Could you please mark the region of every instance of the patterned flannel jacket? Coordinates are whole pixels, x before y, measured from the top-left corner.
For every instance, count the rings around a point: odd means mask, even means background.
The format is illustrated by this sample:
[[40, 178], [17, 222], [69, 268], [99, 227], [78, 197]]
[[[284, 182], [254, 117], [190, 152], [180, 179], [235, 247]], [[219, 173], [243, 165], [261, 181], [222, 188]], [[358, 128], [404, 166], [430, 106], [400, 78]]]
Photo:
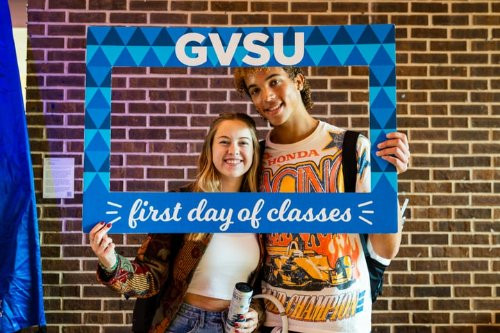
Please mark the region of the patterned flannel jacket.
[[[97, 279], [106, 286], [128, 297], [146, 298], [157, 294], [162, 286], [165, 285], [165, 290], [161, 298], [160, 306], [156, 311], [150, 332], [163, 333], [169, 326], [179, 310], [196, 267], [200, 261], [212, 237], [212, 234], [203, 234], [199, 237], [193, 237], [200, 234], [150, 234], [144, 241], [133, 262], [118, 254], [118, 267], [111, 275], [98, 266], [97, 273]], [[260, 257], [257, 269], [252, 273], [249, 282], [256, 288], [254, 294], [259, 293], [260, 287], [259, 271], [262, 266], [264, 255], [264, 247], [262, 234], [258, 234]], [[259, 323], [263, 322], [264, 313], [262, 303], [254, 300], [251, 305], [259, 314]]]

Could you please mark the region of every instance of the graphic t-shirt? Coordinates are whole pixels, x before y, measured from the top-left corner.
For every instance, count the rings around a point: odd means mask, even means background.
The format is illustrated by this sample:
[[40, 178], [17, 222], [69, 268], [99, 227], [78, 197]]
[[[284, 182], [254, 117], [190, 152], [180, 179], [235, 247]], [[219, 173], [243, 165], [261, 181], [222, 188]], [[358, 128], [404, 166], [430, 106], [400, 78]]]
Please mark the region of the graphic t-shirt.
[[[263, 292], [277, 297], [285, 307], [290, 330], [309, 333], [334, 332], [371, 332], [371, 304], [369, 275], [360, 239], [358, 234], [307, 234], [275, 233], [267, 235], [266, 240], [267, 257], [264, 266]], [[261, 191], [266, 192], [344, 192], [342, 165], [342, 142], [346, 131], [321, 121], [314, 132], [304, 140], [293, 144], [274, 144], [267, 137], [265, 151], [263, 155], [263, 167]], [[355, 192], [368, 192], [370, 188], [369, 140], [361, 135], [357, 143], [358, 172]], [[281, 320], [278, 309], [271, 303], [266, 301], [266, 317], [265, 326], [281, 326]]]

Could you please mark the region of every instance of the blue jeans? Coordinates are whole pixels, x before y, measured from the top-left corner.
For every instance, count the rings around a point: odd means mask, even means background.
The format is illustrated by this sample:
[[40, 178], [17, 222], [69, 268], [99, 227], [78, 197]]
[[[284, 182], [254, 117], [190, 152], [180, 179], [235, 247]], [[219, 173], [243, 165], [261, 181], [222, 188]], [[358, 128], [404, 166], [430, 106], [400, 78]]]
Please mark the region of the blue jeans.
[[167, 330], [166, 333], [224, 333], [224, 327], [226, 311], [218, 312], [206, 311], [183, 302], [176, 316]]

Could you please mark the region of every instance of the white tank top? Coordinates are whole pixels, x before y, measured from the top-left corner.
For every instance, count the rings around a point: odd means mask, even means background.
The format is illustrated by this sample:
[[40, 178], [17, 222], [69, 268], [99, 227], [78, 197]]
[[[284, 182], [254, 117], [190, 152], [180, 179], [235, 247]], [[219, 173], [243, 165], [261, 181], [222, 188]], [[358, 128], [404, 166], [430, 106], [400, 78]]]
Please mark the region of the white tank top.
[[194, 273], [193, 277], [189, 285], [187, 292], [204, 296], [226, 300], [231, 300], [234, 287], [237, 282], [247, 282], [250, 275], [256, 268], [258, 264], [260, 254], [259, 245], [255, 234], [224, 234], [218, 233], [214, 234], [205, 252]]

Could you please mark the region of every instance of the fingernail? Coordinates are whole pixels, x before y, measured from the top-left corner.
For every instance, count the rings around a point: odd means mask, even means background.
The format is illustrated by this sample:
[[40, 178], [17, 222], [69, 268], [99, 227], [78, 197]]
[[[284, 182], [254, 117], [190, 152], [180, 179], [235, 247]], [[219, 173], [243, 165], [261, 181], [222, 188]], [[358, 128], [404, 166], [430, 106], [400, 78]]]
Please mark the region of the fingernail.
[[103, 222], [98, 223], [101, 225], [102, 225], [106, 224]]
[[381, 154], [381, 152], [377, 151], [376, 154], [378, 156], [382, 155]]
[[112, 224], [110, 223], [108, 223], [107, 226], [107, 228], [111, 228]]

